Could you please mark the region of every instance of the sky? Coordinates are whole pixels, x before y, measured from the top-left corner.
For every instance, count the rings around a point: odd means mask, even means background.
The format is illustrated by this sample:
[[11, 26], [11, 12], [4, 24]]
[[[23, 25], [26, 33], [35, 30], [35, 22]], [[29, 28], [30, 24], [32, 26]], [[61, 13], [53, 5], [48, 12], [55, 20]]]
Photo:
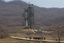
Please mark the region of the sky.
[[[64, 8], [64, 0], [22, 0], [28, 3], [30, 2], [32, 4], [36, 5], [40, 7], [44, 7], [48, 8], [55, 7]], [[5, 1], [9, 1], [11, 0], [7, 0]]]

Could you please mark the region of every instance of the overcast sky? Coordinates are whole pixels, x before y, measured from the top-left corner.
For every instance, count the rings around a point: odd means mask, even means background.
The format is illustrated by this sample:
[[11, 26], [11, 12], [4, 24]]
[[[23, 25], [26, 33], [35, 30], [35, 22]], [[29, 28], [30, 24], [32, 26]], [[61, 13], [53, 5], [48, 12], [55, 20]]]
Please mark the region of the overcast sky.
[[[60, 8], [64, 7], [64, 0], [22, 0], [28, 3], [29, 2], [35, 5], [42, 7], [48, 7], [46, 8], [53, 7], [60, 7]], [[11, 0], [6, 0], [9, 1]]]

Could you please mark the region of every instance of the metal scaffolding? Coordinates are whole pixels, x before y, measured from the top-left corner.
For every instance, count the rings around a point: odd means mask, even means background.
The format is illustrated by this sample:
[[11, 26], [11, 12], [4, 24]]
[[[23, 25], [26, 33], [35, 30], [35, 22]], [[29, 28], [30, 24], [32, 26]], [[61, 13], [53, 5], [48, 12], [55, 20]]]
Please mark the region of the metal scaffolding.
[[26, 27], [33, 28], [34, 26], [34, 9], [33, 4], [29, 4], [28, 8], [26, 9], [25, 10], [24, 16], [25, 24], [24, 22], [25, 26]]

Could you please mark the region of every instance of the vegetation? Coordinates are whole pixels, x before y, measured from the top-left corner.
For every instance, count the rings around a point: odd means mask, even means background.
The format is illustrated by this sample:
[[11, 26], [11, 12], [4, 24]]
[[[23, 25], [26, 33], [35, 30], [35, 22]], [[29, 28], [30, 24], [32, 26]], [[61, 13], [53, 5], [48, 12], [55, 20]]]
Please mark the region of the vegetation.
[[3, 29], [2, 28], [0, 25], [0, 39], [9, 37], [9, 34], [7, 33], [8, 32]]
[[4, 38], [6, 39], [0, 39], [0, 43], [39, 43], [37, 42], [30, 41], [24, 40], [19, 40], [8, 38]]
[[[1, 22], [0, 23], [11, 26], [21, 26], [23, 22], [22, 13], [23, 15], [24, 9], [25, 8], [26, 8], [28, 4], [26, 2], [20, 1], [18, 1], [14, 0], [16, 1], [6, 2], [0, 2], [0, 20]], [[34, 15], [36, 24], [37, 24], [41, 25], [39, 26], [44, 25], [57, 24], [64, 24], [63, 21], [64, 23], [64, 18], [63, 20], [64, 16], [64, 9], [62, 8], [42, 8], [35, 6], [34, 5], [35, 12], [34, 10], [35, 14], [35, 17]]]
[[60, 42], [62, 40], [64, 40], [64, 26], [60, 25], [55, 25], [51, 27], [52, 32], [53, 31], [51, 36], [54, 38], [56, 38], [54, 39]]
[[20, 41], [14, 39], [6, 38], [4, 39], [0, 39], [0, 43], [20, 43]]
[[[22, 33], [22, 28], [23, 28], [22, 23], [24, 22], [23, 19], [22, 15], [24, 10], [24, 8], [26, 8], [28, 4], [25, 2], [18, 0], [14, 0], [10, 2], [5, 2], [3, 1], [5, 0], [1, 1], [3, 0], [0, 0], [0, 24], [2, 24], [6, 26], [6, 29], [4, 26], [0, 27], [0, 43], [34, 43], [34, 42], [22, 40], [18, 40], [9, 38], [6, 37], [9, 37], [8, 31], [10, 33], [14, 33], [14, 35], [15, 36], [22, 37], [26, 36], [24, 35], [26, 34], [15, 34], [16, 33]], [[64, 8], [41, 8], [37, 6], [34, 5], [35, 12], [34, 10], [35, 14], [35, 17], [34, 15], [35, 19], [35, 25], [39, 24], [37, 25], [39, 26], [36, 28], [40, 29], [38, 27], [44, 25], [46, 29], [49, 28], [45, 26], [49, 26], [50, 24], [50, 26], [54, 24], [61, 24], [61, 25], [62, 27], [56, 26], [56, 25], [52, 27], [53, 32], [54, 30], [53, 35], [50, 35], [59, 39], [62, 37], [63, 39], [64, 33], [63, 35], [64, 31], [64, 26], [63, 26], [62, 25], [64, 25], [64, 12]], [[30, 27], [27, 27], [23, 29], [25, 29]], [[41, 42], [37, 42], [35, 43], [39, 43]], [[2, 29], [2, 27], [3, 27], [3, 28]], [[26, 31], [25, 30], [25, 32], [26, 32]], [[22, 35], [23, 35], [24, 36], [22, 36]]]

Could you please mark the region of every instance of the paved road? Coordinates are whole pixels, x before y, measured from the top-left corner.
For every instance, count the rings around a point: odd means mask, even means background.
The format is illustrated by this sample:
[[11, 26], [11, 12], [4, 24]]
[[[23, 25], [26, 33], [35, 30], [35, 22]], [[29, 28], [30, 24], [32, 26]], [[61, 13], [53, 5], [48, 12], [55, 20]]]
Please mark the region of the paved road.
[[[17, 37], [11, 36], [11, 38], [20, 40], [24, 40], [35, 41], [41, 41], [52, 42], [57, 42], [59, 41], [51, 40], [39, 40], [33, 39], [25, 38]], [[60, 41], [60, 42], [64, 42], [64, 41]]]

